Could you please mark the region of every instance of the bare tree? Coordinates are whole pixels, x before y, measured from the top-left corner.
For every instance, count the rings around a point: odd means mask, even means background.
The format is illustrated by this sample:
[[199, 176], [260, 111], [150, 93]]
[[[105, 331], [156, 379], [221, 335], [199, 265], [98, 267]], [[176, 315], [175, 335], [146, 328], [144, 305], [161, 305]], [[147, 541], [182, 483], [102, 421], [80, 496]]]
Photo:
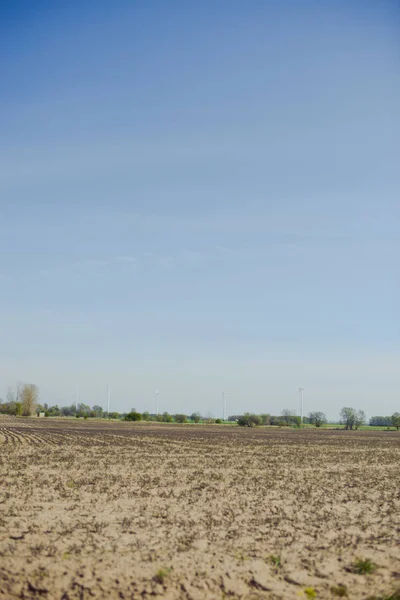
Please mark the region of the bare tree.
[[21, 401], [22, 395], [23, 386], [24, 387], [22, 383], [18, 382], [15, 386], [16, 387], [9, 387], [7, 393], [7, 402], [12, 403], [22, 402]]
[[22, 388], [21, 398], [22, 402], [22, 414], [25, 416], [31, 416], [35, 411], [37, 403], [38, 397], [38, 387], [34, 384], [24, 384]]
[[366, 419], [364, 411], [360, 410], [357, 411], [353, 408], [345, 407], [341, 409], [340, 415], [341, 417], [341, 423], [346, 427], [344, 428], [352, 430], [354, 428], [356, 429], [365, 423], [365, 419]]
[[345, 429], [349, 429], [352, 430], [355, 424], [356, 416], [356, 412], [354, 408], [348, 407], [343, 407], [340, 412], [341, 422], [345, 427]]
[[355, 425], [355, 429], [357, 429], [365, 423], [366, 419], [366, 417], [364, 411], [360, 410], [359, 409], [356, 413], [354, 427]]

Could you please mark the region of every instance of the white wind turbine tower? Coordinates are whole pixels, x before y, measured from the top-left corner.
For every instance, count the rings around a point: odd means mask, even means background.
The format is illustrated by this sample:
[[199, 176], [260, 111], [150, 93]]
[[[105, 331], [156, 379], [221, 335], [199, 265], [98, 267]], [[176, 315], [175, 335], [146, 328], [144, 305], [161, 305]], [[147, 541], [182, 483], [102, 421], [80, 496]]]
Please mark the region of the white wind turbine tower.
[[77, 384], [76, 386], [76, 411], [78, 410], [79, 398], [79, 389]]
[[227, 395], [225, 391], [223, 393], [223, 420], [226, 421], [227, 415]]
[[299, 391], [301, 400], [301, 423], [303, 426], [303, 410], [304, 406], [303, 397], [304, 388], [303, 387], [299, 387]]
[[159, 413], [159, 392], [160, 391], [156, 390], [156, 414], [158, 417]]
[[107, 383], [107, 414], [109, 414], [110, 410], [110, 387]]

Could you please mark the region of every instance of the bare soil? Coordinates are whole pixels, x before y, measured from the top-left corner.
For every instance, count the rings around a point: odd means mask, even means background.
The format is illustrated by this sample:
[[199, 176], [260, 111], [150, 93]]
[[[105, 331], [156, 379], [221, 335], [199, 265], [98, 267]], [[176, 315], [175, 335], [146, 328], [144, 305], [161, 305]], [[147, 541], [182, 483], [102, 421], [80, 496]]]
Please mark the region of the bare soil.
[[[256, 429], [220, 426], [157, 425], [0, 417], [0, 598], [84, 599], [122, 599], [160, 597], [171, 599], [330, 599], [342, 597], [354, 600], [386, 598], [400, 588], [400, 434], [396, 432]], [[372, 561], [371, 573], [357, 573], [356, 560]]]

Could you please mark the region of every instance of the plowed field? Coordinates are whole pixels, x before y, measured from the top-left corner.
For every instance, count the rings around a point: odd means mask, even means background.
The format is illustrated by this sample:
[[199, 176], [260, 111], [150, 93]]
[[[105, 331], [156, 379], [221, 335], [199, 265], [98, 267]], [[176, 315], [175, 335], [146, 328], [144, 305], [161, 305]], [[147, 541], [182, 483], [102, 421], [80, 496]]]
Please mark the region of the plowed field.
[[139, 598], [162, 597], [170, 599], [282, 599], [317, 598], [328, 600], [342, 597], [354, 600], [386, 598], [400, 588], [400, 434], [396, 432], [247, 429], [224, 426], [157, 425], [0, 417], [0, 598], [88, 599]]

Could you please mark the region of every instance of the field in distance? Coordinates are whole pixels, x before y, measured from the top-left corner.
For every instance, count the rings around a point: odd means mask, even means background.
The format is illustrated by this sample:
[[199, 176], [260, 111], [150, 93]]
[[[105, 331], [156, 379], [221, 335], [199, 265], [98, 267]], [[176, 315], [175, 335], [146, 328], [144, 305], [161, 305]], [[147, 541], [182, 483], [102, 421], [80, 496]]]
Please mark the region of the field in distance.
[[394, 431], [304, 430], [215, 426], [138, 424], [116, 422], [0, 417], [0, 598], [94, 599], [162, 597], [169, 599], [279, 599], [320, 598], [326, 600], [342, 597], [354, 600], [400, 598], [400, 468], [400, 434]]

